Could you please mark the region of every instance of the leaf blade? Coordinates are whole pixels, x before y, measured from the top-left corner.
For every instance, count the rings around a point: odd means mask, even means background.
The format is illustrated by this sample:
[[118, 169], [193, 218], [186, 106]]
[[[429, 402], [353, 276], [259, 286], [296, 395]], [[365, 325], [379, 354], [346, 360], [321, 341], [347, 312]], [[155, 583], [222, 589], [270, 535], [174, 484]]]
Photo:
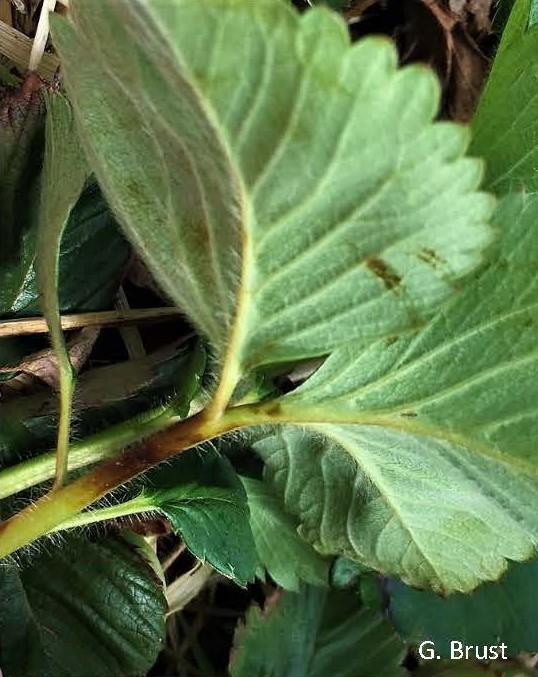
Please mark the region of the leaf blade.
[[[491, 211], [491, 198], [476, 192], [481, 172], [479, 162], [462, 158], [467, 142], [465, 131], [452, 125], [431, 125], [439, 97], [433, 75], [417, 67], [396, 71], [396, 50], [383, 41], [369, 40], [350, 48], [344, 23], [326, 10], [312, 10], [302, 19], [280, 0], [199, 2], [154, 2], [149, 11], [137, 2], [73, 3], [73, 25], [56, 21], [53, 33], [64, 62], [68, 88], [93, 165], [124, 225], [172, 297], [211, 339], [225, 363], [216, 411], [222, 411], [242, 373], [262, 364], [322, 355], [353, 337], [364, 341], [424, 322], [436, 306], [453, 292], [453, 283], [476, 266], [491, 234], [485, 223]], [[145, 170], [149, 177], [144, 183], [126, 161], [122, 173], [107, 164], [107, 156], [128, 157], [125, 128], [145, 130], [136, 140], [148, 158]], [[195, 178], [203, 175], [217, 197], [206, 194], [209, 215], [181, 197], [171, 199], [170, 187], [179, 173], [196, 194]], [[175, 233], [155, 204], [155, 195], [166, 194], [174, 223], [191, 223], [196, 213], [195, 231], [208, 233], [204, 252], [177, 227]], [[212, 158], [188, 173], [180, 144], [193, 144], [205, 134]], [[167, 261], [163, 249], [176, 250], [181, 242], [203, 266], [203, 274], [187, 262], [179, 280], [177, 260]], [[144, 196], [135, 208], [124, 182], [127, 170]], [[441, 271], [419, 257], [420, 248], [438, 247]], [[91, 97], [86, 82], [104, 81], [107, 96]], [[77, 50], [96, 54], [81, 65]], [[218, 240], [212, 214], [222, 213]], [[174, 92], [184, 91], [186, 104], [180, 108]], [[380, 138], [384, 132], [383, 153], [371, 140]], [[219, 44], [236, 44], [236, 50], [220, 51]], [[240, 86], [236, 87], [236, 72], [244, 73]], [[398, 120], [390, 118], [389, 110], [398, 110]], [[452, 228], [444, 228], [448, 210]], [[220, 330], [213, 327], [215, 316], [220, 318]], [[186, 138], [186, 120], [193, 132]], [[152, 241], [156, 231], [164, 241]], [[304, 274], [315, 268], [318, 276]]]
[[401, 664], [406, 650], [382, 615], [361, 607], [359, 599], [346, 593], [331, 591], [320, 588], [304, 586], [299, 594], [277, 592], [267, 602], [263, 612], [254, 606], [248, 611], [246, 627], [239, 627], [236, 633], [235, 648], [230, 666], [232, 677], [282, 675], [297, 677], [319, 677], [333, 672], [344, 677], [360, 677], [375, 674], [389, 674], [395, 677], [405, 674]]
[[[291, 498], [285, 508], [300, 518], [303, 530], [322, 553], [342, 553], [418, 587], [429, 587], [439, 592], [469, 591], [484, 580], [495, 580], [505, 571], [508, 559], [522, 561], [533, 556], [538, 540], [538, 525], [534, 510], [538, 497], [538, 471], [533, 441], [538, 420], [533, 364], [537, 361], [535, 331], [537, 307], [534, 301], [536, 232], [533, 226], [538, 208], [537, 196], [511, 196], [500, 205], [495, 221], [505, 229], [494, 260], [467, 290], [421, 332], [375, 343], [367, 349], [351, 345], [334, 353], [307, 383], [281, 399], [277, 419], [305, 426], [307, 433], [284, 433], [283, 438], [257, 447], [269, 463], [268, 471], [280, 494]], [[334, 511], [333, 530], [319, 531], [327, 516], [308, 509], [307, 486], [316, 486], [319, 505], [327, 505], [327, 515]], [[517, 387], [518, 397], [510, 397], [511, 387]], [[284, 436], [293, 435], [289, 446]], [[309, 450], [315, 460], [308, 464]]]
[[250, 524], [247, 497], [238, 476], [229, 462], [211, 449], [199, 453], [195, 451], [183, 455], [174, 461], [173, 465], [149, 474], [147, 487], [139, 498], [132, 500], [138, 512], [145, 507], [146, 511], [158, 511], [170, 521], [174, 530], [180, 535], [191, 552], [200, 560], [208, 563], [219, 572], [242, 586], [253, 580], [258, 562]]
[[[294, 522], [284, 511], [280, 502], [263, 482], [242, 476], [241, 480], [247, 492], [251, 525], [258, 555], [267, 572], [277, 584], [286, 590], [298, 593], [302, 582], [312, 585], [327, 586], [329, 578], [329, 561], [322, 558], [297, 534]], [[277, 541], [279, 546], [274, 548]]]
[[[18, 573], [13, 566], [0, 572], [2, 592], [0, 603], [0, 624], [2, 631], [0, 654], [5, 677], [49, 677], [79, 674], [83, 662], [85, 674], [100, 675], [129, 675], [149, 669], [156, 658], [158, 647], [164, 636], [165, 599], [156, 577], [143, 556], [143, 540], [132, 535], [129, 543], [122, 538], [102, 539], [93, 544], [75, 537], [69, 539], [70, 547], [48, 553], [42, 553]], [[132, 604], [131, 614], [125, 614], [122, 604], [127, 600]], [[78, 589], [78, 596], [73, 597], [73, 589]], [[132, 544], [139, 540], [136, 550]]]
[[506, 657], [515, 657], [523, 651], [533, 652], [538, 644], [538, 637], [533, 623], [528, 621], [534, 614], [531, 601], [538, 569], [537, 562], [511, 565], [507, 574], [499, 582], [482, 586], [469, 596], [456, 595], [444, 600], [431, 593], [416, 591], [394, 581], [390, 581], [388, 587], [390, 598], [390, 613], [394, 624], [404, 641], [417, 644], [426, 639], [430, 639], [435, 643], [437, 652], [445, 658], [450, 658], [450, 644], [452, 640], [462, 641], [464, 645], [494, 645], [502, 642], [506, 645], [505, 652]]

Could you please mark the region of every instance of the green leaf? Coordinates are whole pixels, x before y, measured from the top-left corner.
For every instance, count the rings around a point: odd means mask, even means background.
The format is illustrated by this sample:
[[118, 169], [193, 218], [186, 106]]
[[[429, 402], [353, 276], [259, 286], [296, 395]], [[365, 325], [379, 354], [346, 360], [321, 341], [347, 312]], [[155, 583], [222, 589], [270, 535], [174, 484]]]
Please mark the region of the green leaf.
[[[119, 285], [123, 271], [129, 257], [129, 247], [119, 232], [107, 206], [97, 186], [93, 185], [86, 189], [72, 212], [65, 230], [60, 249], [60, 307], [62, 312], [85, 312], [109, 308]], [[35, 266], [35, 229], [28, 233], [24, 241], [21, 257], [16, 266], [0, 266], [0, 317], [9, 318], [37, 315], [40, 311]]]
[[266, 484], [258, 480], [242, 477], [242, 482], [247, 493], [251, 526], [257, 552], [263, 566], [278, 585], [287, 590], [298, 592], [302, 582], [323, 586], [328, 584], [329, 562], [314, 551], [312, 547], [298, 535], [294, 521], [283, 509], [281, 502], [269, 489]]
[[536, 269], [538, 262], [538, 197], [520, 195], [503, 200], [494, 220], [503, 236], [493, 263], [422, 332], [378, 342], [366, 349], [352, 344], [334, 353], [302, 387], [266, 407], [270, 417], [304, 426], [303, 430], [288, 429], [255, 446], [267, 463], [267, 478], [285, 501], [285, 509], [300, 521], [300, 531], [322, 554], [341, 553], [381, 572], [399, 577], [415, 587], [429, 587], [440, 592], [469, 591], [483, 581], [498, 579], [510, 560], [522, 561], [534, 555], [538, 538], [538, 464], [535, 441], [538, 431], [537, 336]]
[[250, 525], [247, 497], [241, 481], [229, 462], [211, 448], [202, 452], [196, 451], [182, 454], [170, 464], [156, 469], [144, 477], [146, 487], [141, 495], [116, 506], [85, 512], [59, 526], [58, 531], [130, 515], [158, 512], [169, 520], [174, 531], [180, 535], [188, 549], [200, 560], [209, 564], [219, 572], [243, 586], [254, 580], [258, 563], [257, 555]]
[[401, 666], [406, 650], [382, 615], [361, 607], [358, 598], [347, 592], [331, 591], [322, 588], [304, 587], [300, 594], [278, 592], [267, 601], [263, 611], [253, 606], [247, 614], [246, 627], [240, 627], [236, 633], [235, 648], [230, 665], [232, 677], [325, 677], [332, 674], [342, 677], [371, 677], [375, 675], [403, 676], [405, 672]]
[[[34, 90], [35, 76], [30, 76], [24, 88], [5, 94], [0, 105], [0, 315], [10, 313], [19, 288], [24, 284], [26, 271], [32, 260], [31, 243], [37, 220], [39, 200], [39, 180], [44, 143], [44, 107], [41, 92]], [[0, 343], [0, 365], [18, 361], [26, 351], [32, 351], [33, 341], [4, 339]]]
[[[109, 309], [112, 305], [130, 255], [129, 246], [119, 231], [102, 195], [95, 184], [86, 189], [72, 212], [65, 230], [60, 251], [60, 307], [63, 312], [84, 312], [103, 309]], [[39, 299], [35, 267], [36, 245], [35, 240], [36, 230], [35, 226], [27, 231], [22, 241], [19, 261], [0, 266], [0, 317], [8, 319], [40, 314]], [[44, 345], [41, 339], [18, 337], [0, 339], [0, 366], [15, 365], [27, 355], [42, 349]]]
[[535, 591], [538, 583], [538, 562], [511, 565], [506, 575], [497, 583], [483, 585], [470, 595], [454, 595], [445, 600], [432, 593], [414, 590], [393, 580], [388, 585], [391, 617], [399, 633], [407, 643], [418, 644], [426, 639], [434, 642], [437, 654], [450, 659], [450, 641], [460, 641], [465, 645], [498, 645], [501, 641], [507, 645], [505, 655], [515, 657], [523, 651], [532, 653], [538, 651], [538, 629], [536, 625]]
[[[388, 42], [374, 37], [351, 47], [345, 22], [324, 8], [314, 9], [301, 16], [283, 0], [161, 0], [149, 4], [134, 0], [72, 0], [69, 21], [53, 18], [53, 37], [61, 57], [68, 90], [91, 164], [121, 223], [163, 288], [212, 342], [221, 356], [226, 352], [216, 409], [225, 407], [241, 375], [255, 366], [325, 354], [349, 340], [366, 341], [423, 323], [437, 305], [452, 294], [456, 282], [476, 266], [492, 233], [487, 225], [493, 203], [487, 195], [475, 192], [482, 172], [479, 161], [461, 158], [468, 142], [465, 129], [448, 123], [432, 124], [440, 98], [434, 74], [419, 66], [398, 70], [396, 49]], [[436, 267], [423, 253], [436, 251]]]
[[4, 677], [129, 677], [135, 674], [145, 674], [154, 662], [164, 637], [164, 618], [166, 603], [157, 575], [149, 565], [144, 540], [131, 534], [128, 541], [121, 537], [101, 539], [96, 542], [70, 537], [62, 549], [49, 548], [33, 556], [30, 562], [19, 569], [7, 565], [0, 570], [0, 664]]
[[[0, 252], [0, 276], [16, 277], [18, 260], [23, 256], [24, 242], [29, 230], [35, 225], [38, 211], [40, 175], [44, 137], [44, 110], [41, 90], [42, 84], [37, 75], [31, 73], [20, 88], [4, 95], [0, 107], [0, 234], [2, 245]], [[0, 284], [0, 300], [4, 293]]]
[[[130, 254], [130, 248], [122, 236], [98, 187], [94, 183], [85, 189], [70, 216], [62, 238], [60, 250], [59, 289], [60, 308], [62, 312], [86, 312], [109, 309], [112, 305]], [[0, 313], [7, 317], [36, 315], [40, 313], [35, 267], [35, 232], [27, 240], [24, 256], [17, 269], [17, 279], [5, 279], [0, 268]]]
[[218, 571], [243, 586], [254, 579], [257, 563], [256, 551], [250, 526], [247, 498], [241, 482], [229, 462], [211, 449], [200, 453], [195, 451], [182, 455], [169, 466], [149, 474], [149, 486], [141, 500], [147, 503], [150, 510], [156, 510], [167, 517], [175, 530], [179, 533], [190, 551], [200, 560], [208, 563]]
[[486, 158], [486, 181], [488, 188], [498, 193], [524, 189], [534, 191], [538, 189], [538, 173], [536, 169], [538, 158], [538, 146], [537, 142], [538, 124], [534, 103], [538, 89], [538, 73], [534, 65], [538, 48], [538, 28], [534, 25], [529, 29], [529, 15], [531, 8], [531, 0], [516, 0], [513, 8], [473, 122], [472, 152]]
[[169, 466], [149, 474], [150, 487], [139, 500], [146, 502], [149, 510], [157, 510], [169, 519], [174, 530], [178, 532], [191, 552], [203, 562], [207, 562], [219, 572], [241, 585], [245, 585], [254, 579], [257, 565], [256, 550], [250, 526], [247, 498], [241, 482], [229, 462], [214, 451], [208, 450], [201, 453], [195, 451], [182, 455]]
[[46, 146], [41, 191], [41, 201], [36, 253], [38, 281], [42, 311], [48, 325], [50, 340], [58, 363], [60, 408], [58, 426], [56, 475], [55, 486], [62, 486], [67, 475], [72, 403], [75, 383], [73, 371], [63, 333], [61, 323], [58, 288], [59, 263], [61, 239], [70, 214], [80, 197], [89, 172], [76, 131], [71, 107], [67, 99], [60, 95], [50, 95], [47, 100]]

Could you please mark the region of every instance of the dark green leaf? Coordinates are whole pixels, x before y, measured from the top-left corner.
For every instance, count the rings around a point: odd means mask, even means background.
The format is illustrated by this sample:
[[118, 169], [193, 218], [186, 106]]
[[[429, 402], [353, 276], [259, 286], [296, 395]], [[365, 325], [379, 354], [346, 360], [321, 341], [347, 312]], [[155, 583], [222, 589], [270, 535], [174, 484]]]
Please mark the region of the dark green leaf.
[[167, 517], [176, 532], [180, 534], [190, 551], [200, 560], [206, 561], [218, 571], [241, 585], [245, 585], [254, 579], [258, 563], [256, 551], [249, 520], [249, 511], [246, 493], [240, 480], [228, 460], [211, 449], [201, 452], [194, 450], [183, 454], [170, 464], [159, 468], [147, 477], [148, 486], [142, 495], [131, 502], [138, 510], [157, 511]]
[[[130, 248], [120, 233], [101, 193], [96, 185], [91, 185], [84, 192], [71, 214], [63, 236], [60, 252], [60, 285], [59, 292], [60, 308], [62, 312], [85, 312], [103, 309], [109, 309], [112, 305], [130, 254]], [[35, 252], [33, 240], [29, 245], [26, 267], [20, 269], [24, 274], [24, 283], [17, 285], [5, 285], [4, 290], [10, 292], [9, 304], [2, 307], [2, 314], [22, 316], [39, 314], [39, 297], [34, 266]]]
[[152, 666], [164, 637], [164, 618], [166, 604], [157, 573], [149, 566], [145, 542], [131, 535], [128, 540], [120, 537], [102, 539], [93, 542], [70, 536], [61, 548], [49, 548], [33, 556], [30, 562], [19, 569], [14, 566], [4, 566], [0, 571], [0, 667], [5, 677], [130, 677], [144, 673]]
[[322, 588], [304, 587], [300, 594], [278, 592], [267, 601], [264, 611], [254, 606], [247, 614], [246, 627], [239, 627], [236, 633], [235, 648], [231, 662], [231, 677], [326, 677], [333, 674], [342, 677], [404, 676], [405, 672], [401, 666], [406, 650], [388, 623], [380, 614], [361, 607], [358, 598], [349, 592], [331, 591]]
[[31, 73], [20, 88], [4, 96], [0, 104], [0, 293], [1, 305], [4, 305], [3, 299], [2, 278], [7, 275], [11, 280], [17, 279], [18, 260], [25, 257], [25, 238], [31, 228], [35, 227], [39, 200], [39, 181], [44, 140], [44, 108], [41, 90], [42, 84], [37, 75]]
[[414, 590], [400, 583], [393, 581], [388, 584], [391, 616], [399, 633], [406, 642], [417, 644], [426, 639], [434, 641], [437, 653], [444, 657], [450, 657], [450, 641], [456, 640], [468, 645], [495, 645], [503, 642], [507, 645], [506, 656], [514, 657], [523, 651], [538, 652], [538, 632], [536, 600], [536, 591], [538, 587], [538, 561], [511, 565], [506, 575], [497, 583], [485, 584], [469, 595], [456, 594], [444, 599], [432, 593]]

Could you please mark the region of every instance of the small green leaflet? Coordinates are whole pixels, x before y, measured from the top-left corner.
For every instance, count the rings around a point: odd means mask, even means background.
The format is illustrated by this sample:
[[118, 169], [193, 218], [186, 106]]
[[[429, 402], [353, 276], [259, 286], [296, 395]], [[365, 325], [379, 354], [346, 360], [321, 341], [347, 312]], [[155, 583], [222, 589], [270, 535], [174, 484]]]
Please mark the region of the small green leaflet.
[[126, 232], [165, 290], [210, 340], [225, 362], [216, 408], [226, 405], [241, 375], [255, 366], [325, 354], [348, 341], [366, 342], [424, 322], [453, 291], [456, 281], [477, 266], [492, 234], [487, 224], [492, 208], [492, 198], [476, 191], [482, 171], [478, 160], [461, 158], [469, 141], [465, 129], [448, 123], [431, 124], [439, 103], [438, 85], [432, 73], [420, 66], [398, 70], [396, 50], [389, 42], [374, 37], [351, 46], [344, 21], [323, 7], [300, 15], [285, 0], [156, 0], [150, 4], [135, 0], [72, 0], [69, 21], [54, 18], [53, 34], [89, 160]]
[[250, 525], [247, 497], [241, 482], [228, 460], [212, 449], [201, 452], [194, 450], [180, 456], [171, 463], [162, 465], [144, 477], [145, 487], [141, 495], [118, 505], [87, 512], [59, 526], [58, 531], [126, 515], [159, 513], [169, 521], [174, 531], [180, 535], [188, 549], [200, 560], [209, 564], [219, 572], [243, 586], [254, 580], [258, 564], [258, 559]]
[[243, 586], [254, 579], [257, 563], [257, 555], [250, 526], [247, 498], [240, 480], [229, 462], [212, 450], [201, 452], [193, 451], [183, 454], [170, 465], [159, 468], [148, 476], [149, 486], [142, 496], [136, 500], [139, 504], [146, 503], [148, 511], [156, 510], [169, 519], [175, 531], [179, 533], [189, 549], [198, 559], [211, 565], [219, 572]]
[[465, 645], [498, 645], [502, 640], [507, 646], [505, 654], [513, 659], [523, 651], [534, 653], [538, 648], [538, 629], [535, 622], [536, 616], [535, 597], [538, 584], [538, 561], [528, 563], [511, 565], [508, 572], [499, 582], [483, 585], [470, 595], [456, 595], [443, 599], [430, 592], [414, 590], [396, 581], [389, 581], [387, 591], [390, 597], [390, 616], [401, 637], [408, 643], [417, 645], [426, 639], [434, 642], [437, 654], [450, 659], [450, 641], [455, 640], [460, 641]]
[[94, 542], [74, 536], [67, 537], [64, 547], [44, 550], [19, 569], [14, 566], [0, 567], [0, 664], [4, 677], [111, 677], [130, 677], [135, 674], [145, 674], [153, 665], [165, 635], [164, 617], [166, 604], [158, 574], [151, 568], [147, 545], [142, 538], [131, 534], [126, 537], [102, 538]]
[[[250, 516], [250, 521], [258, 555], [263, 566], [278, 585], [287, 590], [298, 592], [302, 582], [320, 586], [328, 584], [330, 560], [322, 557], [303, 539], [299, 536], [293, 518], [286, 514], [282, 506], [282, 501], [272, 493], [266, 483], [250, 478], [242, 477], [241, 479], [247, 493]], [[261, 577], [264, 577], [262, 568]]]
[[335, 352], [305, 385], [280, 400], [279, 419], [305, 425], [305, 430], [288, 428], [255, 446], [266, 462], [267, 479], [285, 500], [285, 509], [300, 521], [300, 532], [323, 553], [341, 553], [381, 572], [397, 576], [413, 586], [428, 587], [440, 592], [470, 591], [482, 581], [497, 579], [507, 567], [507, 559], [520, 561], [533, 557], [538, 539], [538, 464], [535, 441], [538, 431], [538, 387], [535, 375], [538, 364], [536, 329], [538, 318], [537, 288], [538, 232], [535, 226], [538, 213], [537, 196], [512, 196], [501, 203], [494, 220], [503, 236], [493, 263], [422, 332], [375, 343], [366, 349], [352, 344]]
[[231, 659], [230, 670], [232, 677], [325, 677], [332, 674], [342, 677], [370, 677], [374, 675], [396, 677], [402, 677], [407, 673], [401, 666], [406, 650], [394, 631], [380, 613], [361, 607], [359, 598], [351, 593], [304, 586], [299, 593], [277, 592], [267, 601], [263, 611], [253, 606], [247, 614], [246, 626], [240, 626], [236, 632], [235, 647]]

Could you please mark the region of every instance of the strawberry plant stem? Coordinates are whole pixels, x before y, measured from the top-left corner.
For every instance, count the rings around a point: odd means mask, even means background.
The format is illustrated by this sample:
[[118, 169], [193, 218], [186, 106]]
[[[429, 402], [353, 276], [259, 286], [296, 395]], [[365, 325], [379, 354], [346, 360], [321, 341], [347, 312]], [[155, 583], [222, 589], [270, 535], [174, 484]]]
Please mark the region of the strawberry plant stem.
[[[108, 429], [72, 446], [68, 461], [68, 470], [72, 471], [98, 462], [116, 456], [120, 449], [168, 427], [173, 424], [178, 422], [179, 418], [175, 412], [161, 407], [144, 416], [132, 419]], [[6, 469], [0, 472], [0, 499], [13, 495], [28, 488], [49, 480], [54, 476], [56, 456], [55, 452], [50, 452]]]
[[252, 423], [247, 411], [246, 419], [243, 412], [237, 413], [232, 409], [217, 420], [213, 418], [209, 419], [204, 411], [165, 430], [162, 430], [146, 441], [107, 461], [82, 477], [63, 487], [53, 490], [41, 499], [16, 515], [0, 524], [0, 558], [6, 557], [15, 551], [54, 529], [58, 525], [70, 519], [115, 488], [134, 478], [153, 466], [199, 444]]

